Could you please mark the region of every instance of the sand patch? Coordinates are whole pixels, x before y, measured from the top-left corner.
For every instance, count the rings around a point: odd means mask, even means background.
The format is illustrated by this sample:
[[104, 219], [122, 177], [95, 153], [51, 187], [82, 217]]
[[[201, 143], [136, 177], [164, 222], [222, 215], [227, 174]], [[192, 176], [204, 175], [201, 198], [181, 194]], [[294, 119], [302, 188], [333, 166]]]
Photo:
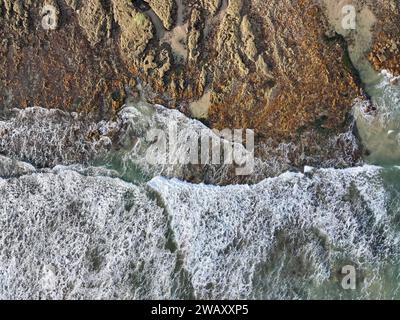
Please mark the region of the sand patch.
[[191, 112], [192, 116], [199, 119], [207, 119], [208, 117], [208, 112], [211, 105], [211, 91], [209, 91], [204, 94], [200, 100], [191, 103], [189, 107]]
[[179, 25], [172, 30], [171, 32], [165, 33], [165, 34], [161, 41], [164, 42], [169, 43], [171, 47], [174, 54], [186, 60], [188, 54], [187, 45], [188, 24], [187, 23], [183, 25]]

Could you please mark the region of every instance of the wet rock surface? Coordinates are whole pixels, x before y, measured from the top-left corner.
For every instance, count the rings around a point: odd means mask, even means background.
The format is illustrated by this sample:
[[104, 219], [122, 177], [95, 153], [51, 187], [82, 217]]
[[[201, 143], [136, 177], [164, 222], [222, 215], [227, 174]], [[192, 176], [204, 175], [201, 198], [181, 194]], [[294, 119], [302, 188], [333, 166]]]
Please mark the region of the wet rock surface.
[[375, 27], [374, 40], [374, 44], [368, 57], [374, 66], [376, 70], [385, 69], [395, 75], [400, 75], [400, 63], [399, 59], [400, 53], [400, 3], [397, 1], [379, 1], [372, 4], [379, 7], [380, 10], [377, 11], [377, 22]]

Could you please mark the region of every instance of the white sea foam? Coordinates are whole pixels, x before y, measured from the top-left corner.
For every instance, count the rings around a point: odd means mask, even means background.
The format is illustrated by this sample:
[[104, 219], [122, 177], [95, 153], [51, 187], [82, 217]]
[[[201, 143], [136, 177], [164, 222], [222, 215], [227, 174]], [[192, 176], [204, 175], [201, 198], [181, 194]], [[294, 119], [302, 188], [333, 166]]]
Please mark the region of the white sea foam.
[[[159, 105], [152, 105], [141, 102], [123, 108], [114, 121], [102, 121], [98, 123], [82, 115], [55, 110], [49, 110], [37, 107], [23, 110], [14, 110], [13, 114], [0, 122], [0, 153], [16, 160], [29, 162], [38, 168], [53, 167], [59, 165], [83, 165], [92, 164], [103, 165], [115, 170], [125, 179], [133, 181], [142, 176], [146, 178], [160, 175], [178, 178], [182, 180], [215, 184], [250, 183], [258, 182], [266, 177], [275, 176], [295, 166], [301, 167], [305, 164], [319, 167], [346, 166], [353, 164], [354, 155], [358, 152], [358, 141], [350, 131], [328, 140], [324, 149], [330, 149], [328, 160], [325, 156], [308, 156], [303, 147], [290, 143], [283, 143], [278, 146], [269, 140], [263, 145], [258, 145], [256, 151], [260, 157], [254, 157], [252, 149], [235, 142], [235, 159], [239, 153], [242, 159], [254, 161], [254, 173], [248, 176], [237, 176], [237, 164], [224, 164], [224, 160], [233, 155], [224, 152], [232, 147], [232, 143], [220, 136], [200, 122], [189, 118], [177, 110], [171, 110]], [[181, 162], [181, 158], [190, 158], [192, 151], [188, 143], [188, 138], [196, 136], [209, 139], [221, 145], [221, 159], [220, 164], [205, 163], [197, 164], [186, 164]], [[149, 138], [148, 134], [154, 129], [165, 134], [168, 151], [156, 147], [158, 142]], [[175, 123], [178, 130], [175, 139], [171, 140], [170, 123]], [[168, 159], [167, 164], [149, 162], [149, 154], [154, 159]], [[204, 150], [199, 147], [199, 158]], [[210, 158], [214, 153], [210, 146]], [[326, 154], [326, 150], [320, 152]]]
[[0, 155], [0, 177], [7, 178], [24, 175], [35, 172], [36, 170], [33, 166], [27, 163], [22, 162], [11, 159]]
[[172, 273], [175, 267], [176, 255], [166, 248], [167, 238], [167, 218], [153, 200], [149, 198], [143, 188], [112, 178], [83, 176], [73, 171], [60, 169], [56, 172], [36, 173], [15, 179], [0, 180], [0, 299], [153, 299], [170, 298], [172, 294]]
[[109, 147], [111, 143], [110, 139], [106, 136], [101, 135], [97, 124], [87, 120], [75, 113], [69, 113], [58, 110], [49, 110], [37, 107], [21, 110], [17, 109], [13, 110], [13, 114], [6, 119], [0, 122], [0, 152], [12, 158], [24, 161], [28, 161], [38, 167], [50, 167], [61, 164], [85, 163], [92, 159], [94, 154], [101, 152]]
[[[300, 173], [287, 172], [254, 185], [232, 185], [224, 187], [189, 184], [176, 179], [155, 178], [144, 187], [122, 182], [119, 177], [127, 178], [126, 173], [135, 167], [151, 176], [158, 174], [184, 179], [190, 175], [196, 175], [209, 182], [220, 183], [229, 179], [231, 167], [152, 166], [146, 163], [145, 154], [152, 142], [144, 139], [150, 127], [168, 131], [170, 121], [176, 121], [181, 129], [191, 131], [207, 130], [210, 135], [215, 134], [198, 121], [186, 118], [181, 112], [142, 103], [123, 109], [115, 122], [92, 123], [76, 115], [37, 108], [16, 111], [12, 117], [0, 122], [0, 152], [16, 159], [29, 161], [37, 167], [0, 156], [0, 196], [0, 298], [79, 298], [131, 299], [140, 298], [336, 298], [345, 294], [340, 287], [339, 269], [348, 263], [357, 267], [359, 288], [353, 297], [394, 297], [398, 286], [392, 274], [387, 277], [386, 266], [398, 260], [398, 232], [394, 231], [399, 203], [388, 192], [381, 176], [385, 169], [368, 166], [343, 170], [317, 168]], [[290, 167], [290, 154], [296, 146], [283, 143], [267, 161], [256, 160], [257, 180], [279, 173]], [[332, 139], [332, 149], [337, 150], [337, 143], [357, 147], [354, 136], [350, 133]], [[118, 162], [111, 170], [85, 165], [103, 154], [103, 163]], [[177, 156], [186, 150], [183, 142], [177, 146]], [[153, 199], [154, 193], [160, 197], [158, 205]], [[110, 152], [111, 138], [116, 140]]]
[[[253, 150], [248, 150], [241, 144], [231, 142], [218, 135], [199, 121], [187, 117], [179, 111], [168, 109], [160, 105], [151, 105], [141, 102], [134, 106], [126, 107], [119, 114], [123, 129], [120, 135], [120, 143], [124, 148], [118, 155], [127, 169], [137, 166], [150, 176], [160, 175], [179, 178], [185, 180], [204, 181], [215, 184], [224, 183], [235, 179], [238, 166], [234, 164], [224, 164], [224, 160], [233, 157], [232, 153], [228, 154], [224, 151], [230, 149], [242, 158], [253, 161], [254, 157]], [[200, 161], [202, 151], [200, 138], [216, 141], [220, 145], [221, 157], [215, 164], [211, 163], [212, 150], [209, 150], [209, 159], [204, 162]], [[157, 134], [163, 134], [167, 148], [160, 148], [156, 141], [147, 137], [151, 130], [157, 130]], [[193, 149], [197, 156], [198, 164], [182, 161], [182, 159], [193, 159]], [[151, 162], [149, 159], [164, 159], [164, 163]], [[191, 143], [194, 138], [198, 144], [198, 148], [194, 149]], [[176, 132], [171, 132], [171, 124], [175, 124]], [[235, 146], [234, 150], [225, 146]]]
[[391, 161], [396, 161], [400, 160], [400, 80], [386, 71], [382, 71], [378, 81], [368, 86], [368, 93], [372, 96], [371, 101], [361, 100], [357, 100], [354, 107], [354, 111], [355, 117], [363, 145], [371, 152], [370, 160], [374, 162]]
[[[397, 235], [391, 229], [391, 217], [387, 214], [387, 196], [380, 175], [380, 167], [362, 167], [347, 170], [324, 169], [314, 171], [313, 174], [286, 173], [276, 178], [270, 178], [254, 186], [239, 186], [216, 187], [216, 186], [192, 185], [175, 179], [169, 180], [158, 176], [147, 184], [160, 195], [171, 217], [171, 225], [178, 248], [183, 255], [184, 268], [188, 269], [197, 298], [319, 298], [317, 291], [334, 283], [339, 271], [346, 263], [356, 266], [358, 272], [367, 274], [372, 271], [372, 275], [380, 277], [384, 263], [390, 261], [398, 244]], [[383, 291], [372, 293], [371, 273], [360, 284], [359, 298], [383, 294]], [[339, 293], [339, 283], [330, 292], [327, 292], [325, 298], [334, 297]]]
[[[357, 267], [360, 289], [354, 297], [393, 297], [397, 288], [392, 275], [386, 278], [385, 267], [393, 262], [398, 255], [398, 236], [393, 230], [395, 213], [388, 214], [388, 205], [398, 207], [398, 201], [394, 204], [390, 202], [381, 177], [383, 169], [369, 166], [344, 170], [326, 169], [306, 170], [305, 174], [287, 172], [276, 178], [269, 178], [255, 185], [236, 185], [221, 187], [202, 184], [198, 185], [157, 177], [150, 181], [147, 189], [109, 177], [112, 173], [76, 166], [57, 167], [53, 170], [44, 170], [15, 178], [0, 179], [0, 292], [0, 298], [102, 299], [177, 298], [289, 298], [337, 297], [344, 293], [338, 283], [338, 272], [346, 263]], [[396, 287], [390, 292], [384, 287], [388, 282]], [[151, 195], [155, 192], [160, 198], [158, 206]]]

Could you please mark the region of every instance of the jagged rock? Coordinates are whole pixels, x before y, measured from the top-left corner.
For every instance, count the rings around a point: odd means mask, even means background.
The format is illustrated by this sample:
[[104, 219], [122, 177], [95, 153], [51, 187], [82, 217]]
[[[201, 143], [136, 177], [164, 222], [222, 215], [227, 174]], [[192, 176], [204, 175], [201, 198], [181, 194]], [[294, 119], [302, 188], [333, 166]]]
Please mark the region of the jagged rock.
[[[400, 42], [400, 2], [393, 0], [358, 0], [353, 3], [358, 8], [357, 25], [356, 31], [361, 29], [362, 31], [353, 33], [350, 37], [350, 44], [354, 42], [354, 38], [359, 38], [366, 34], [368, 39], [362, 42], [363, 48], [362, 53], [369, 61], [378, 72], [384, 69], [395, 75], [400, 75], [400, 52], [399, 48]], [[365, 25], [365, 20], [370, 21], [369, 30], [362, 30]], [[371, 16], [366, 15], [369, 11]]]
[[[0, 5], [0, 54], [0, 113], [10, 108], [39, 105], [44, 107], [86, 112], [104, 119], [113, 118], [128, 96], [131, 79], [138, 78], [143, 82], [144, 93], [151, 102], [185, 110], [191, 115], [189, 106], [209, 94], [209, 108], [201, 112], [211, 127], [253, 128], [256, 132], [258, 141], [263, 142], [272, 139], [279, 143], [300, 143], [301, 139], [313, 136], [313, 140], [309, 142], [310, 150], [317, 150], [314, 146], [323, 145], [330, 136], [347, 132], [349, 116], [355, 98], [361, 95], [361, 87], [356, 76], [347, 64], [347, 50], [352, 33], [345, 34], [344, 40], [338, 37], [328, 39], [327, 35], [335, 35], [326, 7], [326, 1], [253, 0], [205, 0], [132, 2], [127, 0], [103, 1], [46, 1], [57, 5], [59, 24], [56, 30], [43, 30], [41, 11], [43, 3], [31, 1], [11, 1], [1, 0]], [[360, 10], [366, 7], [376, 18], [370, 37], [371, 48], [364, 53], [378, 70], [385, 68], [395, 74], [399, 72], [399, 4], [392, 0], [358, 0], [357, 5]], [[338, 17], [342, 14], [340, 6], [336, 8]]]
[[201, 35], [201, 33], [199, 29], [199, 25], [201, 24], [201, 15], [199, 10], [195, 8], [192, 12], [190, 20], [190, 31], [188, 37], [189, 64], [190, 63], [196, 63], [200, 55], [199, 48], [198, 49], [199, 42]]
[[[78, 18], [79, 24], [85, 32], [88, 39], [91, 45], [95, 45], [101, 41], [105, 36], [106, 30], [106, 24], [107, 20], [106, 17], [106, 13], [103, 8], [100, 0], [87, 0], [84, 4], [80, 10], [79, 9]], [[72, 7], [76, 7], [75, 3]]]
[[82, 1], [80, 0], [65, 0], [65, 1], [72, 9], [77, 10], [80, 8], [81, 4]]
[[200, 0], [202, 7], [203, 7], [207, 10], [210, 15], [215, 15], [217, 12], [222, 3], [223, 0]]
[[157, 0], [144, 0], [149, 3], [150, 7], [154, 10], [155, 13], [161, 20], [165, 29], [169, 30], [172, 28], [173, 24], [173, 18], [172, 16], [174, 8], [175, 1], [173, 0], [165, 0], [161, 1]]
[[171, 59], [170, 54], [168, 50], [165, 49], [161, 51], [160, 56], [160, 61], [162, 62], [162, 66], [158, 69], [158, 73], [160, 78], [163, 79], [167, 72], [170, 70], [171, 66]]
[[254, 61], [257, 54], [257, 49], [255, 43], [255, 38], [251, 29], [251, 25], [247, 16], [244, 16], [242, 21], [241, 26], [242, 41], [244, 45], [244, 52], [249, 60]]
[[126, 0], [117, 0], [113, 2], [114, 16], [115, 20], [119, 25], [121, 29], [120, 44], [121, 53], [129, 67], [137, 67], [140, 63], [139, 59], [140, 59], [150, 41], [153, 37], [153, 27], [151, 21], [147, 16], [130, 5], [130, 1]]

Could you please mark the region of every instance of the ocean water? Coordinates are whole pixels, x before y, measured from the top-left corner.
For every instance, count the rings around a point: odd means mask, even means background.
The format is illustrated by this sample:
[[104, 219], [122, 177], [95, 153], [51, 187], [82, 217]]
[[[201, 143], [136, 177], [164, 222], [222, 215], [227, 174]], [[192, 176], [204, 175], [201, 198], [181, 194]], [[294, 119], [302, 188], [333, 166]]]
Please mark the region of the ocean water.
[[[399, 299], [400, 235], [399, 99], [400, 87], [390, 74], [385, 72], [366, 78], [367, 88], [373, 102], [355, 101], [354, 114], [361, 139], [368, 151], [364, 165], [346, 169], [324, 169], [306, 168], [303, 173], [291, 172], [284, 157], [290, 145], [282, 145], [274, 160], [255, 160], [255, 174], [240, 184], [234, 174], [234, 167], [228, 164], [212, 165], [177, 164], [173, 166], [149, 163], [147, 150], [155, 143], [145, 135], [152, 127], [168, 133], [170, 123], [175, 122], [181, 130], [174, 146], [176, 157], [188, 153], [186, 139], [194, 132], [200, 132], [228, 143], [198, 121], [186, 118], [181, 112], [143, 103], [124, 107], [115, 121], [95, 123], [77, 114], [39, 108], [15, 110], [0, 122], [0, 299], [180, 299], [191, 298], [214, 299], [371, 299], [376, 298]], [[353, 266], [356, 272], [356, 290], [343, 289], [344, 266]], [[152, 159], [165, 157], [165, 149], [153, 149]], [[249, 155], [249, 151], [242, 145], [240, 151], [244, 158]]]
[[[19, 176], [0, 180], [1, 209], [0, 214], [0, 297], [6, 299], [16, 298], [53, 299], [89, 299], [230, 298], [271, 298], [275, 299], [330, 298], [398, 298], [399, 283], [397, 279], [399, 250], [398, 209], [398, 186], [399, 168], [384, 169], [380, 167], [370, 166], [340, 170], [328, 169], [313, 170], [305, 174], [288, 173], [251, 185], [216, 186], [192, 184], [176, 179], [156, 177], [145, 184], [138, 185], [123, 181], [104, 169], [58, 166], [53, 169], [38, 170]], [[357, 271], [357, 290], [343, 291], [341, 269], [346, 265], [354, 265]]]
[[361, 100], [356, 103], [354, 112], [360, 135], [364, 144], [371, 153], [365, 159], [370, 163], [380, 164], [382, 165], [399, 164], [400, 156], [400, 147], [399, 149], [400, 138], [400, 78], [393, 77], [390, 73], [385, 71], [379, 74], [374, 74], [366, 75], [368, 81], [366, 89], [371, 98], [371, 102]]
[[137, 299], [162, 298], [169, 297], [173, 281], [172, 275], [176, 261], [176, 255], [167, 249], [167, 221], [162, 208], [158, 207], [154, 199], [151, 199], [143, 188], [112, 178], [93, 176], [85, 176], [74, 171], [65, 168], [23, 176], [17, 179], [0, 180], [1, 207], [0, 214], [0, 299]]

